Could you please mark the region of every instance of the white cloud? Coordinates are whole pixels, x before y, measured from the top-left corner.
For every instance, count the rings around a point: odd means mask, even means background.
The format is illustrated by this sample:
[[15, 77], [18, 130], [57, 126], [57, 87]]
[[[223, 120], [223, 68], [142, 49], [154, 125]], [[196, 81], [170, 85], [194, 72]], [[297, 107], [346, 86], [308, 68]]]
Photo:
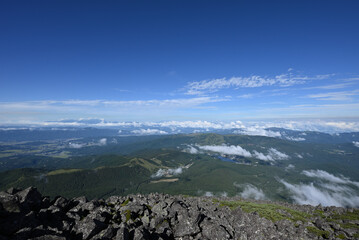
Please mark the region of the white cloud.
[[99, 140], [99, 145], [103, 146], [106, 145], [107, 145], [107, 138], [103, 138]]
[[274, 148], [270, 148], [267, 155], [264, 154], [255, 150], [254, 149], [253, 154], [240, 146], [230, 145], [231, 146], [225, 145], [207, 145], [201, 146], [197, 145], [198, 148], [202, 150], [210, 151], [215, 152], [222, 154], [234, 155], [248, 157], [253, 157], [264, 161], [268, 161], [285, 160], [290, 158], [289, 156], [284, 153], [281, 152]]
[[252, 94], [244, 94], [236, 97], [246, 99], [252, 98], [255, 96]]
[[11, 122], [9, 123], [29, 121], [33, 122], [42, 119], [50, 120], [55, 118], [53, 116], [60, 116], [64, 114], [71, 116], [77, 116], [81, 115], [86, 116], [115, 116], [119, 117], [125, 114], [132, 117], [148, 115], [166, 114], [166, 113], [176, 111], [201, 107], [206, 104], [227, 101], [229, 100], [226, 98], [206, 97], [197, 97], [193, 98], [185, 98], [156, 100], [158, 99], [150, 100], [121, 101], [99, 100], [69, 100], [57, 101], [53, 100], [37, 101], [11, 102], [0, 102], [0, 119], [2, 123]]
[[260, 152], [254, 151], [254, 157], [261, 160], [266, 161], [274, 161], [273, 157], [269, 155], [266, 155]]
[[[304, 120], [299, 121], [293, 120], [270, 122], [265, 122], [253, 123], [259, 125], [264, 128], [270, 128], [274, 127], [277, 128], [281, 128], [298, 131], [317, 131], [330, 133], [343, 132], [350, 132], [359, 131], [359, 120], [354, 120], [350, 121], [350, 120], [345, 121], [343, 120], [329, 120], [310, 119]], [[357, 106], [352, 106], [351, 109], [356, 109], [359, 105]]]
[[244, 188], [244, 189], [240, 194], [241, 197], [247, 199], [263, 200], [267, 198], [266, 197], [262, 189], [256, 187], [251, 184], [245, 184], [245, 185], [234, 183], [234, 187], [235, 186], [239, 188]]
[[359, 147], [359, 142], [353, 141], [354, 146]]
[[204, 193], [204, 196], [208, 197], [212, 197], [215, 195], [211, 192], [207, 191]]
[[303, 156], [300, 154], [297, 153], [295, 154], [296, 156], [297, 157], [301, 159], [303, 159]]
[[177, 168], [169, 169], [160, 169], [154, 174], [150, 176], [153, 178], [160, 178], [164, 176], [171, 175], [177, 175], [182, 174], [183, 170], [182, 166]]
[[74, 148], [77, 149], [81, 148], [85, 146], [85, 144], [75, 143], [71, 143], [70, 141], [69, 146], [70, 148]]
[[291, 158], [286, 154], [281, 152], [274, 148], [270, 148], [268, 151], [268, 154], [266, 155], [260, 152], [254, 151], [254, 157], [264, 161], [270, 161], [281, 160], [285, 160]]
[[233, 145], [229, 146], [225, 145], [217, 145], [219, 146], [213, 145], [206, 145], [204, 146], [196, 146], [200, 149], [209, 151], [216, 152], [223, 154], [235, 155], [247, 157], [252, 157], [252, 154], [248, 151], [239, 146], [235, 146]]
[[285, 169], [287, 171], [292, 170], [296, 167], [292, 164], [289, 164]]
[[250, 77], [233, 77], [228, 79], [226, 78], [220, 78], [209, 80], [197, 81], [188, 83], [186, 87], [187, 91], [186, 94], [193, 95], [198, 95], [210, 92], [215, 92], [227, 88], [254, 88], [266, 86], [272, 86], [276, 85], [282, 87], [286, 87], [298, 84], [302, 84], [306, 82], [304, 81], [315, 79], [324, 79], [329, 77], [329, 75], [319, 75], [311, 77], [307, 76], [302, 76], [294, 74], [290, 70], [290, 72], [274, 76], [275, 77], [264, 77], [255, 75]]
[[272, 157], [276, 160], [285, 160], [291, 158], [286, 154], [281, 152], [274, 148], [270, 148], [269, 151], [269, 155], [274, 156]]
[[305, 97], [314, 98], [319, 100], [323, 100], [340, 101], [348, 101], [354, 99], [351, 97], [358, 95], [359, 93], [358, 89], [353, 91], [349, 91], [335, 92], [322, 93], [309, 95]]
[[293, 141], [304, 141], [307, 139], [300, 137], [292, 137], [286, 136], [285, 139]]
[[281, 137], [281, 134], [282, 133], [269, 130], [264, 129], [264, 128], [257, 125], [255, 126], [245, 127], [245, 128], [240, 130], [236, 130], [232, 133], [239, 134], [255, 136], [259, 136], [276, 137]]
[[342, 184], [351, 184], [356, 186], [359, 187], [359, 182], [352, 181], [348, 178], [344, 177], [345, 176], [340, 175], [340, 177], [334, 176], [334, 175], [322, 170], [306, 170], [301, 173], [309, 177], [317, 178], [328, 181], [333, 183]]
[[220, 195], [222, 197], [227, 197], [228, 195], [228, 193], [224, 191], [225, 192], [221, 192]]
[[188, 145], [188, 148], [184, 149], [184, 152], [187, 152], [191, 154], [198, 154], [199, 153], [198, 149], [192, 146], [193, 145]]
[[307, 184], [291, 184], [283, 180], [279, 180], [290, 192], [294, 201], [299, 204], [321, 205], [326, 206], [351, 207], [359, 207], [359, 197], [355, 195], [355, 191], [347, 188], [335, 188], [335, 186], [330, 189], [326, 185], [322, 186], [317, 186], [313, 183]]
[[156, 135], [169, 134], [165, 131], [164, 131], [157, 129], [140, 129], [138, 130], [133, 130], [132, 133], [139, 135]]
[[219, 122], [199, 121], [168, 121], [164, 122], [156, 123], [150, 123], [154, 125], [154, 126], [167, 127], [189, 128], [214, 129], [229, 129], [245, 127], [241, 121], [234, 121], [227, 123]]
[[325, 85], [319, 86], [304, 88], [305, 89], [329, 89], [327, 90], [332, 89], [339, 89], [349, 87], [349, 86], [354, 84], [353, 82], [350, 82], [346, 83], [335, 84]]

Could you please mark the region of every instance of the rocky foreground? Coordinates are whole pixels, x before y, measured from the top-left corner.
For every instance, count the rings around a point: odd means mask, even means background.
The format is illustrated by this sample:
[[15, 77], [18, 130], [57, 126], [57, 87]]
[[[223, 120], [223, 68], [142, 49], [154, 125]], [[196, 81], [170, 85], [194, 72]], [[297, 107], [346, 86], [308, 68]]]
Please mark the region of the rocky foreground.
[[0, 239], [123, 239], [359, 239], [359, 210], [333, 207], [309, 206], [304, 206], [281, 203], [262, 202], [235, 198], [218, 198], [174, 196], [159, 194], [120, 196], [114, 196], [104, 200], [95, 200], [89, 201], [84, 197], [80, 197], [69, 200], [62, 197], [57, 197], [52, 200], [43, 196], [35, 188], [31, 187], [24, 190], [10, 189], [5, 192], [0, 192]]

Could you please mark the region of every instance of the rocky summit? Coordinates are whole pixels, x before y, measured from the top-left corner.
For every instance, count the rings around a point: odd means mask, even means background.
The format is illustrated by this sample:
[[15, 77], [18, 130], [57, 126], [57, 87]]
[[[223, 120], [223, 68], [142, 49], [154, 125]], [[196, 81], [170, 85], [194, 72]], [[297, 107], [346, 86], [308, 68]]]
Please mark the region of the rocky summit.
[[93, 200], [89, 201], [84, 197], [69, 199], [60, 196], [53, 199], [43, 196], [33, 186], [23, 190], [11, 188], [5, 192], [0, 192], [0, 239], [106, 239], [359, 239], [359, 210], [331, 207], [294, 205], [286, 203], [275, 203], [267, 201], [246, 200], [238, 198], [173, 196], [157, 193], [145, 195], [113, 196], [105, 200]]

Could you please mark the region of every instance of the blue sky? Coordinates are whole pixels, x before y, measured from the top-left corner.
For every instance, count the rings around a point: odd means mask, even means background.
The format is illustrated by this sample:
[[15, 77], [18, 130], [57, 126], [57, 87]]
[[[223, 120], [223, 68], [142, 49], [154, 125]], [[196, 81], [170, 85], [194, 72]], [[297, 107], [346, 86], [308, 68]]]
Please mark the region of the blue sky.
[[181, 1], [0, 1], [0, 124], [10, 124], [85, 118], [102, 118], [114, 121], [142, 121], [197, 120], [220, 121], [255, 119], [348, 118], [359, 118], [359, 28], [358, 1]]

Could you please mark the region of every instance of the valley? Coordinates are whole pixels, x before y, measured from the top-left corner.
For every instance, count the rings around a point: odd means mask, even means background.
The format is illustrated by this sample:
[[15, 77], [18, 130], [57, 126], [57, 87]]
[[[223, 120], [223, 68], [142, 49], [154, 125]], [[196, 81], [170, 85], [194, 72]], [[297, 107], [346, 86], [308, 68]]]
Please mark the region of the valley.
[[205, 133], [194, 133], [159, 136], [103, 136], [63, 139], [49, 139], [41, 141], [14, 142], [1, 142], [0, 162], [0, 189], [4, 190], [13, 187], [25, 188], [29, 186], [35, 186], [44, 194], [53, 197], [60, 195], [71, 198], [84, 195], [89, 198], [104, 198], [113, 195], [123, 195], [139, 193], [144, 194], [155, 192], [196, 196], [236, 196], [261, 200], [268, 200], [317, 205], [333, 205], [347, 207], [359, 207], [359, 178], [357, 174], [359, 167], [359, 148], [350, 142], [336, 140], [332, 143], [316, 143], [312, 141], [295, 141], [273, 137], [229, 134]]

